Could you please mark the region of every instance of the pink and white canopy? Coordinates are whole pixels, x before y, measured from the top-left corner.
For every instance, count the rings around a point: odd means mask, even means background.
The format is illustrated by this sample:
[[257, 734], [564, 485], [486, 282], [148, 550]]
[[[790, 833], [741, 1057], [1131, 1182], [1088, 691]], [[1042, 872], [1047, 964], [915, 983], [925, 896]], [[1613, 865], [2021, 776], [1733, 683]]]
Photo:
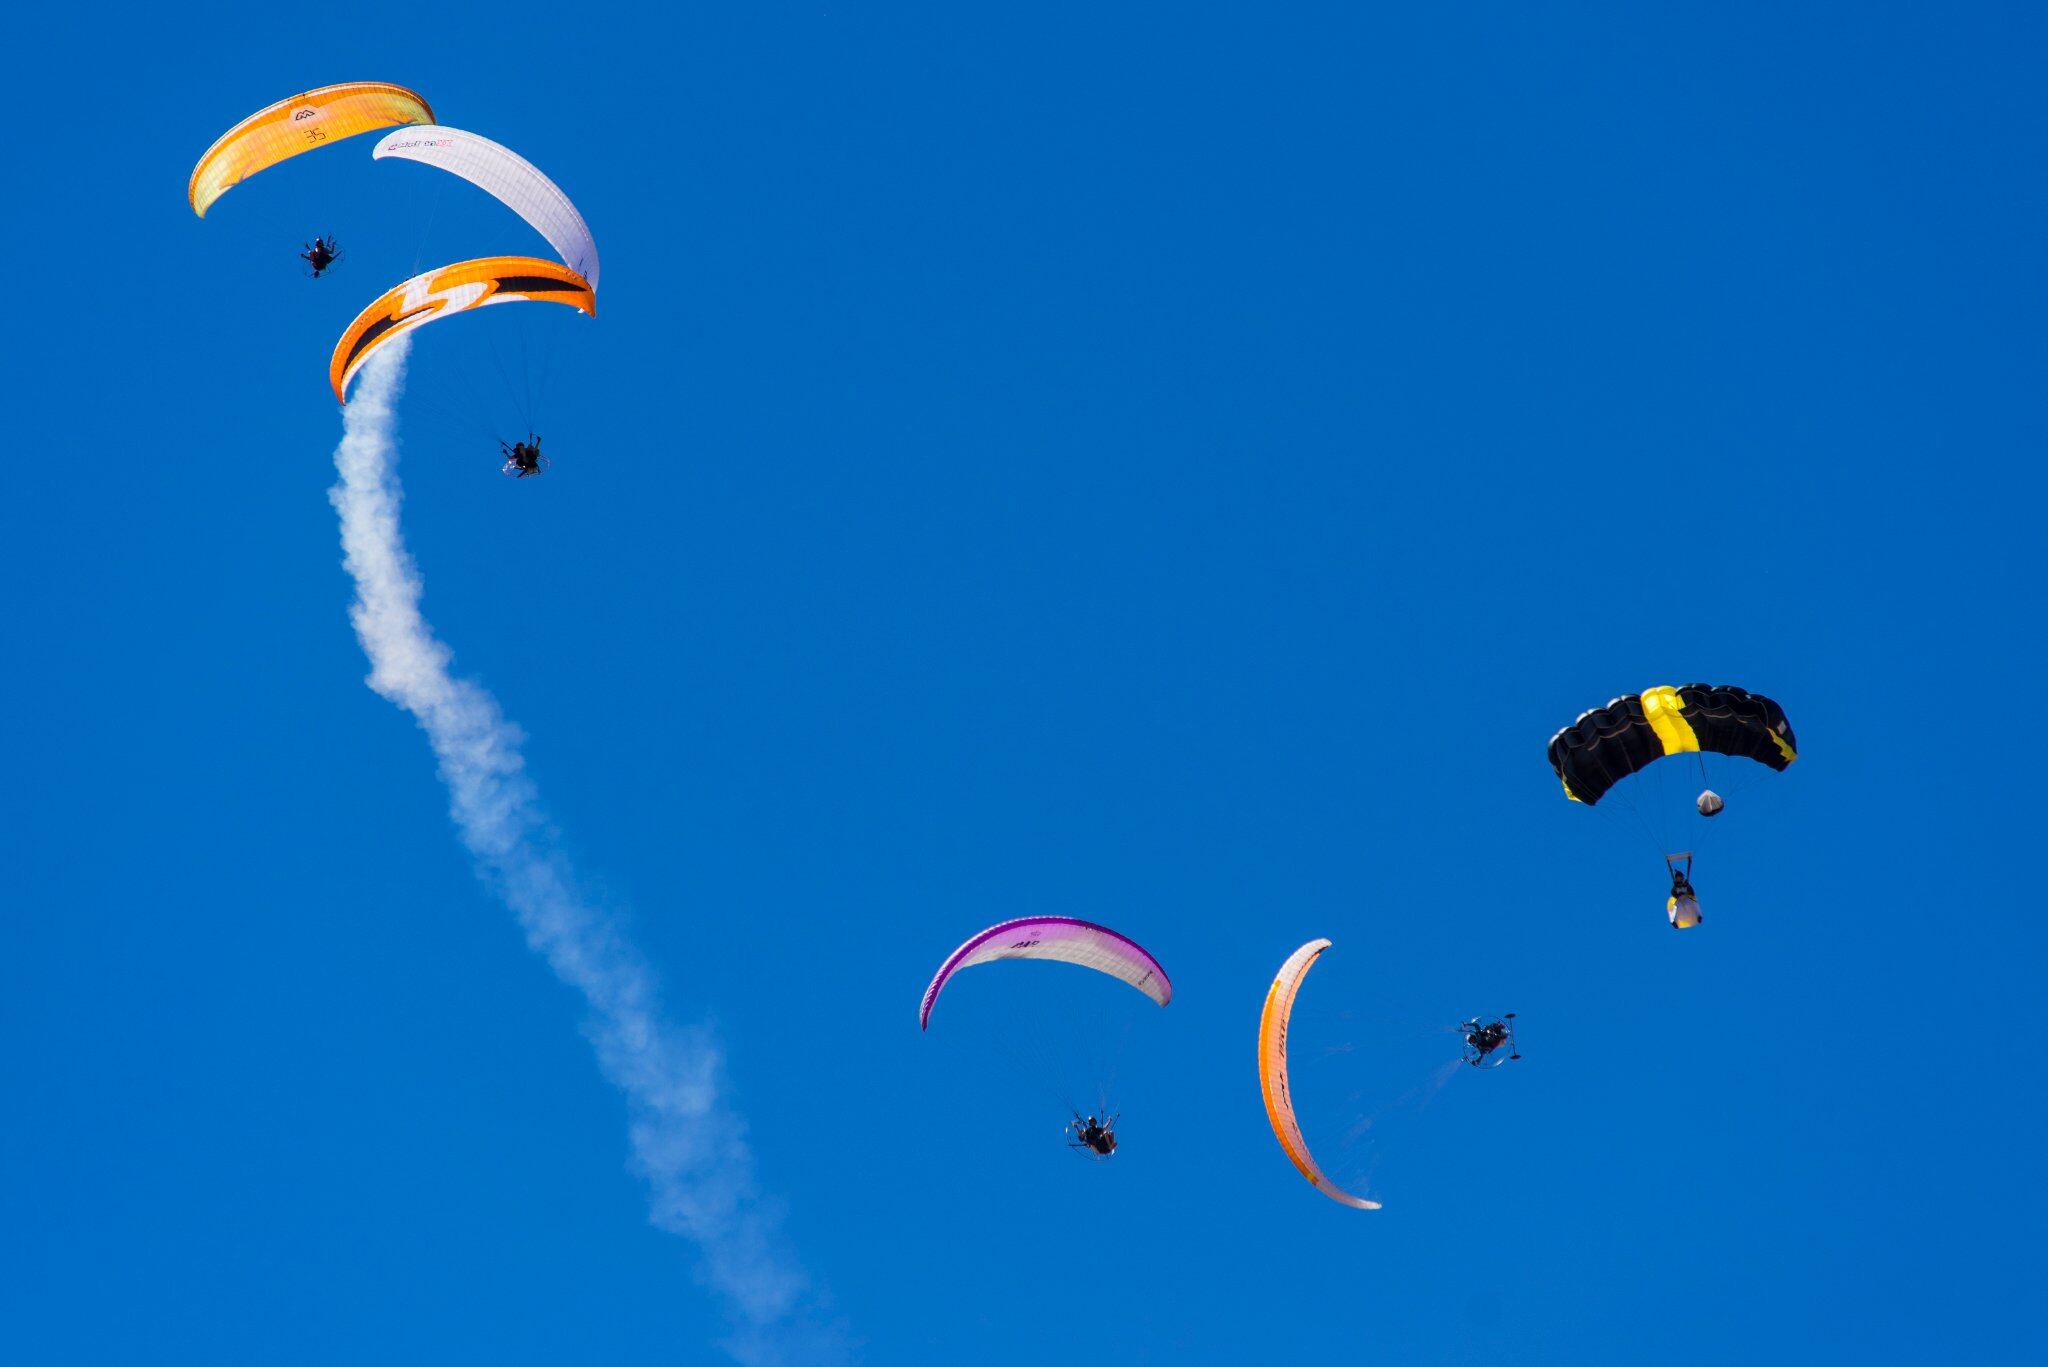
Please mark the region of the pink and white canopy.
[[938, 995], [959, 969], [1006, 959], [1035, 959], [1059, 961], [1093, 969], [1123, 981], [1164, 1007], [1171, 999], [1172, 988], [1164, 968], [1146, 950], [1118, 932], [1090, 922], [1068, 917], [1029, 917], [1007, 921], [984, 930], [964, 943], [944, 962], [923, 995], [920, 1012], [920, 1029], [926, 1028]]

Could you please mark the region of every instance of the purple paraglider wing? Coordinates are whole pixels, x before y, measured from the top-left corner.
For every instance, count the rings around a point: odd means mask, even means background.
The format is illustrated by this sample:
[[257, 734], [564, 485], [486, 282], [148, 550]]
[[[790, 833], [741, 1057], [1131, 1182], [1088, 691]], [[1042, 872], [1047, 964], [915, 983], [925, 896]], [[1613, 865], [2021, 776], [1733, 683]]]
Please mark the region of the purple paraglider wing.
[[991, 927], [970, 938], [945, 961], [926, 990], [920, 1005], [920, 1029], [925, 1029], [938, 996], [952, 976], [963, 968], [1005, 959], [1035, 959], [1059, 961], [1093, 969], [1127, 983], [1163, 1007], [1171, 1000], [1172, 988], [1165, 971], [1156, 959], [1134, 941], [1107, 927], [1068, 917], [1032, 917], [1007, 921]]

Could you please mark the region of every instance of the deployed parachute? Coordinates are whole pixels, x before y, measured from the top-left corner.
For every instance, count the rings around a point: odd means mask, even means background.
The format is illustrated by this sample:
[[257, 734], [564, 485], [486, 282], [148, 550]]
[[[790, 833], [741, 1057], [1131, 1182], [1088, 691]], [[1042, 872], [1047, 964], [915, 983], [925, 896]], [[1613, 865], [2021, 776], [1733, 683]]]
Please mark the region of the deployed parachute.
[[529, 301], [562, 303], [594, 317], [595, 303], [592, 287], [581, 275], [559, 264], [533, 257], [493, 257], [455, 263], [422, 274], [392, 289], [360, 313], [341, 336], [330, 361], [330, 380], [338, 401], [345, 404], [348, 382], [378, 347], [400, 335], [443, 317], [492, 305]]
[[[1689, 880], [1693, 859], [1709, 827], [1728, 806], [1722, 791], [1739, 791], [1749, 777], [1786, 769], [1797, 759], [1796, 738], [1786, 715], [1775, 701], [1734, 686], [1692, 684], [1652, 688], [1585, 713], [1550, 739], [1548, 756], [1568, 798], [1591, 807], [1603, 802], [1632, 818], [1663, 854], [1673, 883], [1665, 908], [1673, 928], [1690, 929], [1702, 922], [1699, 900]], [[1690, 762], [1660, 763], [1677, 756], [1691, 756]]]
[[[1606, 707], [1590, 710], [1552, 737], [1547, 754], [1570, 799], [1594, 806], [1621, 780], [1672, 754], [1703, 752], [1750, 758], [1781, 772], [1796, 759], [1796, 738], [1778, 703], [1737, 687], [1690, 684], [1678, 687], [1664, 686], [1613, 699]], [[1702, 816], [1720, 811], [1720, 797], [1709, 792], [1714, 802], [1699, 804]]]
[[236, 124], [207, 150], [195, 167], [188, 183], [188, 199], [195, 213], [203, 218], [212, 204], [229, 189], [270, 166], [341, 139], [399, 124], [432, 122], [433, 114], [423, 97], [406, 87], [380, 82], [351, 82], [319, 88], [270, 105]]
[[587, 224], [568, 197], [550, 179], [522, 157], [490, 139], [455, 128], [430, 124], [422, 127], [409, 127], [382, 140], [374, 153], [375, 159], [396, 158], [424, 163], [463, 178], [507, 205], [545, 238], [568, 267], [586, 279], [594, 292], [599, 280], [598, 253]]
[[943, 963], [926, 990], [920, 1008], [920, 1029], [926, 1028], [936, 1000], [953, 975], [964, 968], [1006, 959], [1037, 959], [1064, 962], [1099, 971], [1126, 983], [1163, 1007], [1171, 1000], [1172, 988], [1163, 966], [1138, 944], [1112, 929], [1069, 917], [1029, 917], [1007, 921], [984, 930], [964, 943]]
[[1380, 1210], [1381, 1203], [1349, 1194], [1328, 1179], [1309, 1152], [1296, 1117], [1289, 1086], [1287, 1046], [1288, 1024], [1300, 986], [1319, 955], [1332, 945], [1329, 939], [1317, 939], [1302, 946], [1285, 961], [1271, 986], [1262, 1013], [1259, 1034], [1259, 1066], [1261, 1086], [1269, 1121], [1284, 1152], [1310, 1184], [1337, 1202], [1362, 1210]]

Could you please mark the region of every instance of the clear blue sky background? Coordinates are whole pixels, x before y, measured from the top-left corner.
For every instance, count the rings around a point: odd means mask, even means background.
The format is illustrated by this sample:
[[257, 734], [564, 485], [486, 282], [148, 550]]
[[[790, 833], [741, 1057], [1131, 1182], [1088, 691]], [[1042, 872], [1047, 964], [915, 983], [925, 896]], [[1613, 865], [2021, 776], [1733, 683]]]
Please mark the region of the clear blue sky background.
[[[505, 482], [476, 433], [405, 407], [407, 524], [437, 627], [529, 733], [532, 769], [580, 867], [660, 969], [677, 1019], [714, 1021], [790, 1240], [869, 1361], [1474, 1363], [2015, 1362], [2039, 1354], [2039, 707], [2044, 17], [2034, 5], [1544, 6], [1484, 2], [1387, 6], [533, 5], [39, 11], [10, 29], [7, 257], [14, 267], [1, 558], [9, 593], [0, 1026], [0, 1356], [14, 1363], [709, 1362], [725, 1324], [627, 1170], [622, 1108], [577, 1033], [577, 1008], [470, 875], [419, 733], [362, 685], [332, 516], [327, 348], [356, 309], [427, 256], [541, 247], [499, 208], [351, 142], [242, 186], [199, 222], [182, 197], [196, 155], [242, 113], [314, 83], [389, 78], [549, 169], [582, 205], [605, 255], [601, 318], [536, 328], [557, 359], [545, 481]], [[1542, 754], [1554, 728], [1615, 693], [1697, 678], [1759, 687], [1792, 713], [1803, 761], [1732, 808], [1699, 879], [1709, 923], [1682, 937], [1664, 927], [1661, 864], [1626, 828], [1564, 802]], [[1337, 942], [1309, 986], [1338, 1074], [1412, 1023], [1518, 1008], [1527, 1060], [1453, 1082], [1380, 1153], [1345, 1150], [1347, 1082], [1318, 1086], [1316, 1132], [1388, 1202], [1368, 1216], [1317, 1198], [1273, 1144], [1252, 1067], [1259, 1001], [1283, 955], [1318, 934]], [[913, 1005], [936, 962], [978, 926], [1036, 910], [1111, 921], [1164, 959], [1180, 993], [1166, 1013], [1026, 967], [963, 978], [924, 1038]], [[1058, 1103], [1019, 1083], [992, 1038], [1041, 1007], [1128, 1017], [1125, 1153], [1090, 1167], [1057, 1145]], [[414, 389], [433, 392], [499, 320], [422, 333]], [[331, 280], [304, 280], [290, 254], [325, 227], [352, 253]]]

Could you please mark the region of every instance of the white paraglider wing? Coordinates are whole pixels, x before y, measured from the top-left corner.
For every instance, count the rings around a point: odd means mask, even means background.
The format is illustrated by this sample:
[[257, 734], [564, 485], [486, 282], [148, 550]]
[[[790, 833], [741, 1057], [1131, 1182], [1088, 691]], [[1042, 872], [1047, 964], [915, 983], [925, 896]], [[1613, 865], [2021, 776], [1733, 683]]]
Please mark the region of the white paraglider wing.
[[589, 229], [578, 210], [554, 182], [518, 154], [487, 138], [445, 125], [411, 125], [380, 140], [374, 158], [395, 157], [432, 165], [466, 180], [508, 205], [544, 237], [565, 264], [596, 288], [599, 268], [598, 253]]

